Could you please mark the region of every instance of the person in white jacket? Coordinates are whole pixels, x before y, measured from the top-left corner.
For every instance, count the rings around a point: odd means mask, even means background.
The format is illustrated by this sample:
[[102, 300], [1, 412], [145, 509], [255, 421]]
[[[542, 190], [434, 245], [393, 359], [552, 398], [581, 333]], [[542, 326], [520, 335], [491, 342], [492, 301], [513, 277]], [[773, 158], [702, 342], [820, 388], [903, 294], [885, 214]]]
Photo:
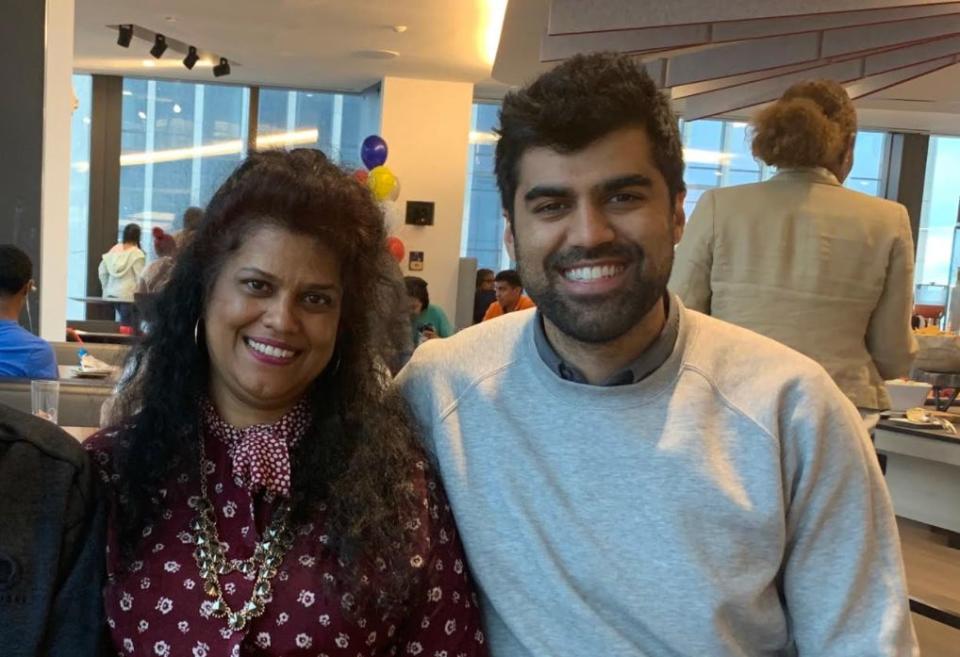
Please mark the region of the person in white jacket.
[[781, 342], [819, 362], [861, 412], [890, 408], [884, 380], [907, 375], [917, 350], [910, 323], [913, 303], [914, 248], [909, 216], [903, 205], [846, 189], [841, 184], [851, 171], [857, 124], [856, 110], [842, 85], [831, 81], [806, 81], [793, 86], [776, 102], [753, 118], [752, 154], [780, 170], [770, 181], [710, 190], [700, 198], [678, 247], [669, 287], [687, 307], [747, 328]]
[[140, 246], [141, 228], [135, 224], [128, 224], [123, 231], [122, 242], [115, 245], [103, 255], [98, 271], [103, 297], [119, 299], [115, 306], [121, 325], [131, 326], [134, 296], [140, 276], [145, 264], [145, 255]]

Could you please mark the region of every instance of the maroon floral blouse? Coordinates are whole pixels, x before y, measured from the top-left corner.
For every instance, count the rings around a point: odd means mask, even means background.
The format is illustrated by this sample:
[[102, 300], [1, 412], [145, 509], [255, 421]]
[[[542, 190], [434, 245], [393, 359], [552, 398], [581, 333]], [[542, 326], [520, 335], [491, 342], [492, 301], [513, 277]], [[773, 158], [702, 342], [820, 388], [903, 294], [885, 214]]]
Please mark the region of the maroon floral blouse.
[[[386, 613], [372, 604], [344, 613], [344, 603], [351, 595], [340, 585], [344, 571], [327, 545], [329, 538], [323, 531], [323, 506], [315, 522], [299, 529], [294, 545], [287, 553], [273, 582], [273, 595], [263, 615], [250, 621], [242, 631], [230, 631], [225, 619], [211, 616], [212, 601], [204, 593], [196, 562], [190, 525], [195, 513], [191, 505], [200, 493], [197, 473], [178, 472], [169, 487], [179, 487], [181, 494], [168, 496], [183, 502], [168, 505], [154, 523], [144, 529], [140, 553], [127, 569], [120, 568], [114, 518], [116, 508], [111, 491], [111, 518], [108, 530], [107, 575], [104, 598], [111, 638], [118, 654], [159, 657], [309, 656], [314, 657], [359, 657], [421, 655], [425, 657], [485, 657], [487, 652], [477, 601], [448, 503], [423, 462], [417, 466], [415, 486], [424, 492], [424, 513], [406, 526], [417, 535], [418, 548], [408, 561], [422, 576], [406, 608]], [[208, 493], [215, 508], [219, 539], [228, 545], [227, 558], [248, 558], [278, 503], [252, 475], [259, 457], [250, 455], [252, 442], [243, 447], [237, 442], [245, 430], [231, 428], [214, 414], [206, 413], [204, 425]], [[108, 428], [86, 441], [101, 478], [108, 488], [117, 478], [111, 467], [111, 451], [117, 432]], [[236, 610], [251, 598], [253, 576], [235, 572], [219, 577], [227, 604]], [[302, 408], [294, 410], [272, 427], [291, 441], [303, 431]], [[285, 452], [273, 466], [257, 465], [283, 483]], [[434, 491], [437, 502], [428, 504], [427, 487]], [[275, 443], [262, 453], [277, 456]], [[160, 497], [167, 499], [169, 490], [163, 489]]]

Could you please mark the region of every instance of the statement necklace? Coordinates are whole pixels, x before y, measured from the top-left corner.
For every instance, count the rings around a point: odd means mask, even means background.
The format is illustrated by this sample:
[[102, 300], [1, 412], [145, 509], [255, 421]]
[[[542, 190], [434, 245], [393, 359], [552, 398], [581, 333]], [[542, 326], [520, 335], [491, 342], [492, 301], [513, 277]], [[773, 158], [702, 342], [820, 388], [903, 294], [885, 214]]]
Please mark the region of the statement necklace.
[[[269, 526], [264, 533], [262, 540], [256, 543], [253, 555], [246, 559], [226, 559], [226, 547], [220, 540], [217, 532], [214, 506], [209, 499], [206, 482], [206, 466], [208, 462], [205, 456], [204, 441], [200, 439], [200, 481], [201, 495], [196, 505], [197, 514], [191, 524], [195, 549], [193, 554], [203, 581], [203, 591], [213, 600], [212, 615], [217, 618], [225, 618], [230, 629], [236, 631], [243, 630], [249, 621], [262, 615], [271, 597], [272, 586], [271, 581], [276, 575], [286, 553], [293, 545], [294, 535], [287, 525], [290, 509], [288, 502], [281, 503], [274, 513]], [[237, 571], [248, 576], [256, 576], [251, 599], [236, 611], [231, 609], [222, 594], [219, 577]]]

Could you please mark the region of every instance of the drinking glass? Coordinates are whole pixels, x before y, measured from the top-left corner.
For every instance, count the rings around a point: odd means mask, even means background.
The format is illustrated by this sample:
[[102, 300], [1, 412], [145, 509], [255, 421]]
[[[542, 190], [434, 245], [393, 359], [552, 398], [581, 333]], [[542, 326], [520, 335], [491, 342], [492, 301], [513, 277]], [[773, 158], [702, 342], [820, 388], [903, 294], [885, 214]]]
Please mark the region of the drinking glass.
[[44, 418], [56, 424], [58, 419], [59, 393], [60, 389], [58, 381], [38, 380], [33, 380], [31, 383], [31, 391], [32, 413], [37, 416]]

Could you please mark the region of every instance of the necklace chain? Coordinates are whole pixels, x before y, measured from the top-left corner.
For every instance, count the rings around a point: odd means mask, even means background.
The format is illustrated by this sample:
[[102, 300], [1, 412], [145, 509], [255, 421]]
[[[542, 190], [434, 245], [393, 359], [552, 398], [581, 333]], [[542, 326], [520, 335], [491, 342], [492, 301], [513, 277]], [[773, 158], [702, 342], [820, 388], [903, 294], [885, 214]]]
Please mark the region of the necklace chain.
[[[200, 482], [201, 496], [195, 506], [196, 515], [190, 526], [193, 533], [193, 540], [196, 547], [193, 554], [203, 581], [203, 592], [214, 601], [211, 612], [214, 617], [225, 618], [230, 629], [236, 631], [243, 630], [249, 621], [262, 615], [272, 596], [271, 580], [275, 577], [286, 553], [293, 544], [294, 536], [287, 523], [290, 509], [288, 503], [282, 502], [274, 513], [269, 526], [264, 533], [263, 540], [256, 543], [253, 555], [245, 559], [226, 559], [227, 547], [218, 537], [214, 507], [209, 498], [206, 482], [207, 461], [202, 437], [200, 443]], [[223, 597], [219, 576], [238, 571], [255, 580], [250, 600], [237, 610], [233, 610]]]

